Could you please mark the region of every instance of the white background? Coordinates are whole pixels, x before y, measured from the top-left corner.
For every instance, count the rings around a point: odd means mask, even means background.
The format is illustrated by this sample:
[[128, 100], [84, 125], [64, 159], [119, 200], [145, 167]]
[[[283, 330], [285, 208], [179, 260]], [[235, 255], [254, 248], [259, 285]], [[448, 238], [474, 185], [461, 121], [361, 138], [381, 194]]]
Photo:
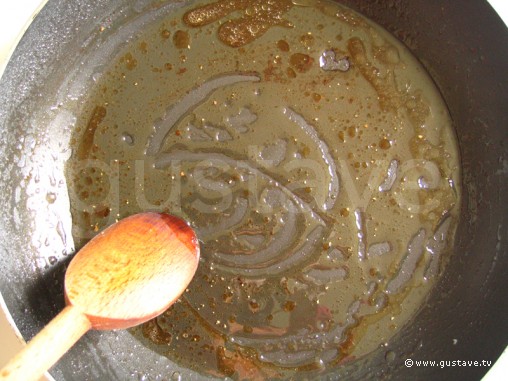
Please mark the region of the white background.
[[[45, 0], [0, 0], [0, 76], [3, 71], [6, 61], [11, 54], [15, 46], [35, 15], [45, 2]], [[4, 365], [12, 355], [18, 351], [22, 346], [21, 341], [17, 338], [9, 324], [3, 312], [0, 310], [0, 367]], [[495, 365], [484, 379], [484, 381], [489, 381], [506, 380], [508, 371], [508, 350], [506, 350], [501, 360]], [[508, 0], [488, 0], [501, 16], [508, 26]], [[499, 321], [501, 325], [506, 322]]]

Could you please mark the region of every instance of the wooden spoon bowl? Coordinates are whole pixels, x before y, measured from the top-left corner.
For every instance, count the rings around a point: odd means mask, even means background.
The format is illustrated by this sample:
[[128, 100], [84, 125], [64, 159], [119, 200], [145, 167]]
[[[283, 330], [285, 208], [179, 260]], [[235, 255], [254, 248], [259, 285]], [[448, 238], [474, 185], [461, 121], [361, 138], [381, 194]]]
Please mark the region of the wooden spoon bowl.
[[138, 325], [157, 316], [171, 306], [185, 290], [196, 272], [199, 260], [199, 245], [195, 234], [185, 221], [171, 215], [155, 213], [141, 213], [124, 219], [101, 232], [79, 251], [70, 263], [65, 276], [65, 295], [67, 307], [54, 319], [19, 353], [0, 371], [0, 381], [36, 380], [60, 358], [80, 337], [90, 329], [123, 329]]

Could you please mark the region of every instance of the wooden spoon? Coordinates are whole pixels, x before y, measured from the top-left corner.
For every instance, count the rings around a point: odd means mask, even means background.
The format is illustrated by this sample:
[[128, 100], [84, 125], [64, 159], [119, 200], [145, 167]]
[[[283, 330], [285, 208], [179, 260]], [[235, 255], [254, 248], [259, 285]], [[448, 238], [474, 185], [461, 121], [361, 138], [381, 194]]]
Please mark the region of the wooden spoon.
[[194, 232], [183, 220], [166, 214], [150, 213], [141, 213], [124, 219], [101, 232], [79, 251], [68, 266], [65, 277], [65, 296], [67, 306], [19, 353], [0, 371], [0, 380], [19, 381], [36, 380], [47, 370], [83, 335], [90, 329], [122, 329], [134, 326], [150, 320], [165, 311], [184, 292], [194, 275], [199, 262], [199, 245]]

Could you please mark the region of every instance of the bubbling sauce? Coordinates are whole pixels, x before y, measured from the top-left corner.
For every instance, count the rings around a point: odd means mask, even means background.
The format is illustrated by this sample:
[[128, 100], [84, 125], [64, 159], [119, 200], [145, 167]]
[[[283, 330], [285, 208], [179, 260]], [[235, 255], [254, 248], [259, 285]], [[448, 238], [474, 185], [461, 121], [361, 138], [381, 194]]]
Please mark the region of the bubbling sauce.
[[133, 332], [176, 362], [206, 375], [239, 379], [284, 379], [299, 371], [324, 371], [366, 355], [388, 341], [416, 313], [446, 263], [457, 220], [459, 161], [454, 135], [447, 109], [431, 79], [410, 52], [386, 31], [348, 8], [327, 1], [225, 1], [191, 3], [149, 27], [125, 48], [97, 82], [80, 118], [73, 142], [75, 149], [67, 167], [76, 240], [86, 241], [99, 230], [118, 219], [144, 210], [163, 211], [186, 218], [198, 233], [203, 257], [195, 278], [184, 295], [172, 308]]

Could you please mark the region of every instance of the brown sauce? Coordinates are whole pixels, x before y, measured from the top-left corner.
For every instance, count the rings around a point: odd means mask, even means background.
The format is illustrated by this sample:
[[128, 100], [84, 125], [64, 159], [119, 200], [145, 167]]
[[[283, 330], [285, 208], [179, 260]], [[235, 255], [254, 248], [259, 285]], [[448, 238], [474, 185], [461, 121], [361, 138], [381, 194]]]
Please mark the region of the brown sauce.
[[75, 151], [67, 167], [76, 240], [86, 241], [102, 228], [120, 218], [144, 210], [165, 211], [186, 218], [198, 232], [203, 256], [197, 275], [180, 301], [158, 318], [134, 332], [180, 364], [212, 376], [254, 380], [288, 378], [297, 370], [320, 372], [350, 362], [381, 347], [416, 314], [447, 261], [457, 219], [459, 160], [452, 125], [444, 102], [429, 76], [405, 47], [377, 25], [345, 7], [325, 1], [238, 1], [207, 2], [180, 9], [150, 28], [121, 52], [98, 83], [83, 110], [75, 136]]

